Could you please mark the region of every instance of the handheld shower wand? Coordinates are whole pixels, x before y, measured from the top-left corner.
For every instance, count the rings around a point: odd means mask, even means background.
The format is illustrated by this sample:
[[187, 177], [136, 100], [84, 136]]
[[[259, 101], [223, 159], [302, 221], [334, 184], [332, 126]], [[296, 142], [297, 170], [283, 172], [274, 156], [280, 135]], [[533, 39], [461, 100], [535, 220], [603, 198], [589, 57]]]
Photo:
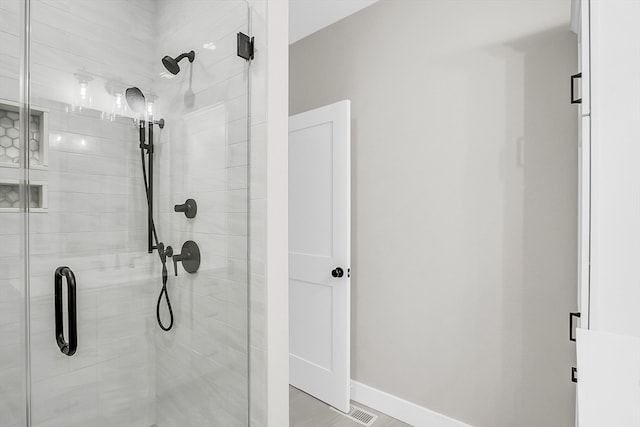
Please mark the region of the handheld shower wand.
[[[156, 123], [161, 129], [165, 126], [163, 118], [156, 122], [151, 119], [148, 123], [148, 142], [145, 143], [145, 122], [143, 118], [147, 110], [147, 105], [146, 100], [141, 90], [136, 87], [131, 87], [125, 90], [125, 96], [128, 104], [133, 111], [140, 115], [139, 126], [139, 138], [141, 158], [148, 214], [148, 252], [152, 253], [156, 248], [162, 264], [162, 289], [159, 295], [157, 303], [156, 312], [158, 325], [165, 331], [169, 331], [172, 327], [174, 322], [174, 317], [167, 289], [167, 283], [168, 277], [166, 263], [166, 258], [173, 256], [173, 249], [169, 246], [165, 248], [163, 243], [159, 241], [153, 217], [153, 156], [154, 152], [153, 137], [153, 127]], [[160, 317], [160, 305], [164, 293], [165, 298], [170, 317], [170, 322], [168, 326], [164, 325]], [[148, 162], [149, 173], [148, 178], [146, 164]], [[147, 162], [145, 160], [145, 150], [148, 158]]]

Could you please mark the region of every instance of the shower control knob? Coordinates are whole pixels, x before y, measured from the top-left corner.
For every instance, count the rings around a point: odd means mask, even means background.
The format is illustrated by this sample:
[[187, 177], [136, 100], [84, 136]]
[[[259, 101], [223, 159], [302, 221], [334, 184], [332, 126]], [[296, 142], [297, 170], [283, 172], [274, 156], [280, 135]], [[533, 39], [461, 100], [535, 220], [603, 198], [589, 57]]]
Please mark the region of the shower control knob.
[[197, 202], [193, 199], [187, 199], [184, 204], [174, 206], [174, 212], [183, 212], [187, 218], [194, 218], [197, 213]]
[[336, 267], [338, 268], [333, 269], [331, 273], [332, 277], [336, 278], [340, 278], [343, 277], [344, 273], [344, 270], [340, 267]]
[[179, 275], [178, 274], [177, 265], [178, 262], [182, 262], [183, 268], [189, 273], [193, 274], [199, 269], [200, 263], [201, 258], [199, 248], [196, 242], [189, 240], [184, 243], [181, 250], [180, 254], [173, 254], [172, 260], [173, 258], [175, 276]]

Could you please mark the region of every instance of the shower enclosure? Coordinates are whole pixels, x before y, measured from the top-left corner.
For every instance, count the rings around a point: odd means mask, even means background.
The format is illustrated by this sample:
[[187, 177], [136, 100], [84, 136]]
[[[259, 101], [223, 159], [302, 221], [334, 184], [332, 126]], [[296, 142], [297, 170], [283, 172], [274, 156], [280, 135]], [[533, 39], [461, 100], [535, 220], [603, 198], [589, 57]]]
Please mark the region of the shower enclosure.
[[[248, 256], [249, 60], [238, 57], [240, 34], [251, 35], [249, 5], [241, 0], [1, 0], [0, 5], [0, 280], [0, 427], [133, 427], [248, 426]], [[131, 88], [139, 89], [138, 107], [127, 104], [126, 91]], [[196, 244], [200, 255], [197, 267], [192, 244]]]

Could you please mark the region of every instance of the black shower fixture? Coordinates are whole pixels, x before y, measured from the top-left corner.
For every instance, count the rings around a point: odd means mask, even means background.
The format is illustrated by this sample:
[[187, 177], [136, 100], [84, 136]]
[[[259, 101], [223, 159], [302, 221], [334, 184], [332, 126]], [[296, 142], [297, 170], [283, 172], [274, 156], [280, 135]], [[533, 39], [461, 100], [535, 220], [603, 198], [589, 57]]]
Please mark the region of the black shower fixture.
[[[148, 112], [146, 98], [140, 89], [136, 87], [130, 87], [125, 90], [125, 97], [128, 105], [139, 117], [138, 121], [139, 133], [139, 143], [143, 178], [147, 204], [148, 240], [148, 254], [156, 250], [162, 264], [162, 289], [159, 295], [156, 308], [157, 321], [160, 328], [165, 331], [171, 330], [174, 323], [174, 317], [167, 289], [167, 283], [168, 277], [165, 258], [174, 256], [171, 246], [165, 247], [158, 237], [153, 216], [154, 163], [154, 125], [158, 125], [162, 129], [164, 125], [164, 120], [154, 121], [151, 115], [151, 111]], [[160, 314], [160, 306], [164, 294], [170, 320], [168, 325], [163, 324]], [[187, 264], [191, 268], [190, 252], [179, 254], [178, 261], [187, 260]], [[149, 113], [148, 121], [144, 121], [147, 113]]]
[[193, 199], [187, 199], [184, 204], [174, 206], [174, 212], [183, 212], [187, 218], [191, 219], [195, 217], [197, 213], [197, 202]]
[[180, 68], [178, 63], [184, 58], [188, 58], [189, 62], [192, 63], [195, 58], [195, 53], [192, 49], [190, 52], [181, 54], [175, 58], [169, 56], [165, 56], [162, 60], [164, 66], [171, 74], [176, 75], [180, 72]]
[[[146, 109], [147, 105], [145, 96], [139, 88], [135, 87], [130, 87], [125, 90], [125, 98], [130, 108], [138, 115], [142, 116], [146, 113]], [[165, 123], [164, 119], [160, 119], [152, 123], [158, 125], [160, 129], [163, 129]]]
[[127, 103], [132, 110], [137, 114], [144, 115], [146, 111], [146, 100], [144, 95], [140, 89], [136, 87], [130, 87], [125, 90], [125, 96]]

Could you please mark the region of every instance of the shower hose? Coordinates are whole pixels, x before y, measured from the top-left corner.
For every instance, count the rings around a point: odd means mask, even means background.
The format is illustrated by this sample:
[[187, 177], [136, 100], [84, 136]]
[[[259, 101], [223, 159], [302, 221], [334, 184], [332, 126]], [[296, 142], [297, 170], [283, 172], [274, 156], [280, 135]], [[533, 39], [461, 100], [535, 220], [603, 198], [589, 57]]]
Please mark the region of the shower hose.
[[[156, 246], [162, 265], [162, 288], [157, 301], [156, 310], [157, 323], [162, 330], [167, 331], [172, 329], [174, 322], [174, 316], [169, 296], [167, 290], [167, 283], [168, 277], [166, 265], [166, 256], [172, 256], [172, 253], [167, 253], [164, 246], [158, 239], [154, 221], [155, 220], [151, 219], [151, 226], [154, 239]], [[151, 205], [149, 195], [149, 187], [145, 162], [144, 148], [141, 148], [141, 157], [144, 183], [148, 209], [151, 209]], [[160, 316], [160, 307], [163, 296], [164, 295], [169, 313], [170, 319], [168, 326], [164, 325]]]

